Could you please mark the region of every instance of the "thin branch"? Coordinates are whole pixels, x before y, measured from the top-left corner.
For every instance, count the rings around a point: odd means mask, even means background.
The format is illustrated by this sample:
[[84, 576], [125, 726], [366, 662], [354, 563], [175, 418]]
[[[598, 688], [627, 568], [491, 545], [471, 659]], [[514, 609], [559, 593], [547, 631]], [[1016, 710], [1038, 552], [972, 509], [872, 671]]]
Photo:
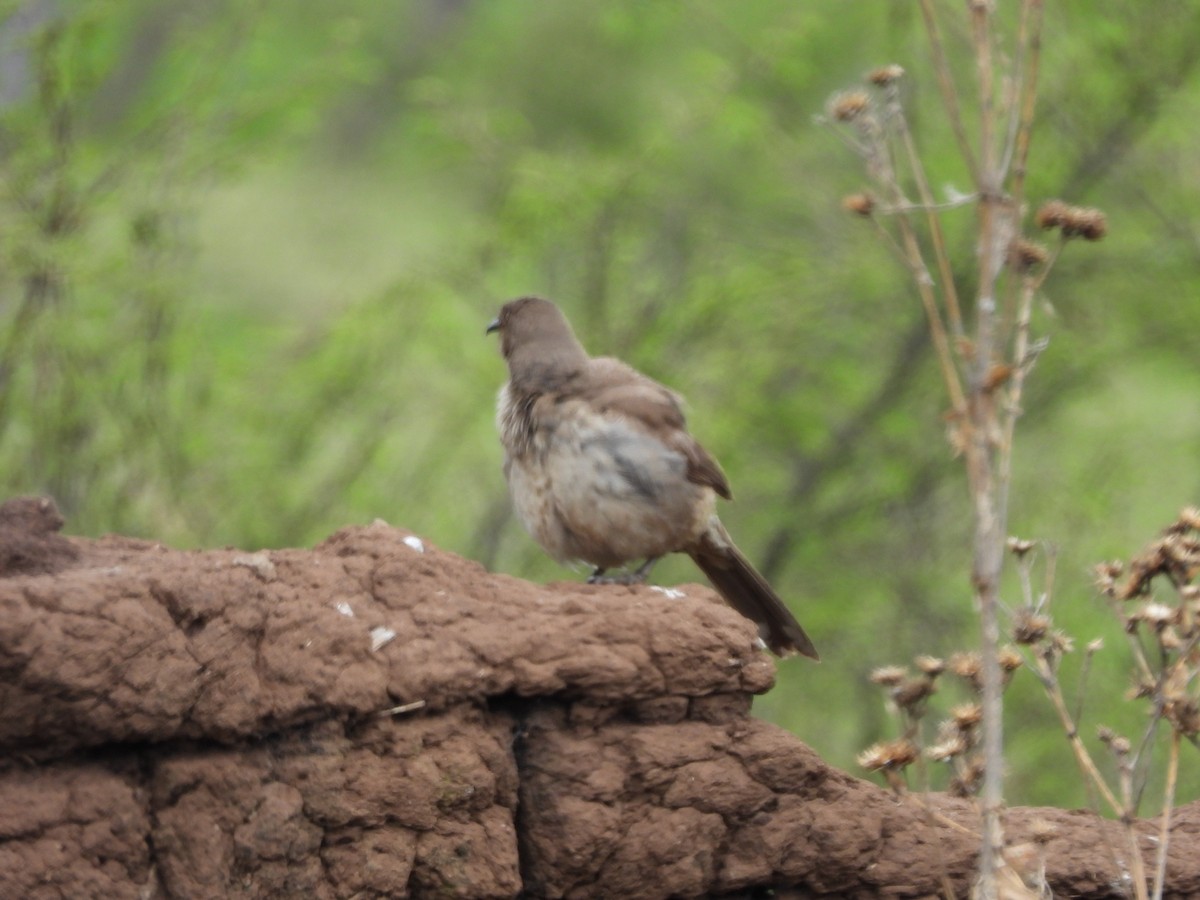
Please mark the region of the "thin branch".
[[1018, 208], [1023, 201], [1029, 149], [1036, 103], [1041, 50], [1041, 37], [1044, 11], [1043, 0], [1024, 0], [1022, 8], [1022, 28], [1027, 29], [1019, 46], [1028, 46], [1026, 69], [1022, 78], [1023, 95], [1021, 102], [1019, 126], [1015, 137], [1015, 163], [1012, 170], [1011, 193]]
[[952, 410], [961, 415], [966, 409], [966, 402], [959, 376], [950, 347], [945, 327], [942, 321], [933, 287], [933, 283], [923, 259], [914, 229], [905, 216], [899, 219], [903, 242], [927, 319], [939, 364], [950, 398]]
[[1035, 669], [1044, 686], [1067, 737], [1078, 765], [1088, 780], [1102, 796], [1114, 815], [1122, 815], [1123, 807], [1106, 782], [1079, 736], [1077, 724], [1068, 710], [1057, 678], [1042, 658], [1035, 656], [1036, 663]]
[[923, 212], [935, 212], [955, 209], [970, 205], [978, 201], [979, 196], [976, 192], [959, 196], [952, 200], [939, 203], [933, 201], [917, 203], [907, 202], [876, 207], [872, 212], [873, 215], [892, 215], [918, 211]]
[[942, 286], [950, 329], [958, 339], [964, 334], [959, 301], [939, 216], [934, 213], [935, 205], [928, 181], [899, 100], [898, 88], [894, 83], [887, 86], [887, 97], [905, 152], [927, 219]]
[[1168, 849], [1170, 838], [1170, 821], [1174, 802], [1178, 773], [1180, 734], [1179, 729], [1173, 729], [1168, 758], [1167, 781], [1164, 791], [1164, 799], [1159, 836], [1154, 885], [1154, 900], [1162, 900], [1165, 880]]
[[936, 74], [944, 105], [962, 157], [968, 168], [972, 182], [979, 185], [979, 173], [975, 155], [967, 138], [953, 80], [945, 54], [931, 0], [921, 0], [920, 6], [933, 60]]

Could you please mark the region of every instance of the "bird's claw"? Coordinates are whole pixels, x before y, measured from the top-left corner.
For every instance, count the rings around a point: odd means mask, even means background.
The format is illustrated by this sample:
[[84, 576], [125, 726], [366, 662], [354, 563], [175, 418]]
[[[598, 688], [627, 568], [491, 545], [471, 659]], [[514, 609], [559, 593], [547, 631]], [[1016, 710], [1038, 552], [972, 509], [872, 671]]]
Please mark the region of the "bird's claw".
[[645, 576], [641, 575], [637, 572], [626, 572], [617, 574], [607, 575], [592, 574], [587, 580], [587, 584], [602, 585], [629, 585], [640, 584], [645, 581]]
[[650, 558], [635, 571], [628, 571], [615, 574], [606, 574], [606, 569], [597, 567], [587, 580], [587, 584], [612, 585], [633, 585], [645, 583], [657, 558]]

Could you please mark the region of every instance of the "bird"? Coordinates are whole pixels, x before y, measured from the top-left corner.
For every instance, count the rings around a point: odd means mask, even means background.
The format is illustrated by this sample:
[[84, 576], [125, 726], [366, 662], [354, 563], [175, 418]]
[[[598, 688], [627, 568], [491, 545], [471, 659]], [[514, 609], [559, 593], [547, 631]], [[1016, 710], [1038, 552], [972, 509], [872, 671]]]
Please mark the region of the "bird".
[[[614, 357], [590, 357], [559, 307], [545, 298], [526, 296], [506, 302], [485, 332], [498, 334], [509, 377], [498, 394], [496, 422], [504, 452], [504, 471], [516, 515], [530, 535], [552, 558], [565, 563], [581, 561], [595, 568], [588, 583], [642, 583], [657, 560], [670, 552], [689, 555], [728, 604], [757, 625], [763, 644], [780, 658], [798, 654], [820, 660], [814, 644], [781, 599], [735, 544], [716, 513], [716, 498], [732, 499], [732, 492], [720, 465], [688, 430], [680, 395]], [[638, 561], [645, 561], [632, 571], [608, 574]]]

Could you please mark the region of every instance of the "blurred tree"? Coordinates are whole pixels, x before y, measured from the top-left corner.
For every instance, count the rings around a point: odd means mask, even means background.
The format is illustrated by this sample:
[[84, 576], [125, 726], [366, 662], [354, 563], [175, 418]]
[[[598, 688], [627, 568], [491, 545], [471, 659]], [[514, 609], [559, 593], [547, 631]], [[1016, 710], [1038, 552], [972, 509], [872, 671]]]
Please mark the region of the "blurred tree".
[[[5, 82], [0, 127], [0, 472], [7, 492], [46, 491], [60, 499], [76, 532], [119, 530], [176, 542], [275, 546], [315, 541], [342, 524], [382, 516], [498, 569], [533, 578], [563, 577], [509, 517], [490, 409], [504, 369], [483, 328], [504, 298], [533, 291], [560, 299], [593, 352], [619, 354], [690, 398], [692, 426], [725, 465], [738, 499], [722, 516], [810, 627], [827, 660], [819, 668], [789, 664], [759, 708], [843, 766], [885, 726], [867, 671], [922, 651], [944, 654], [970, 640], [964, 489], [942, 437], [940, 390], [904, 274], [839, 203], [860, 185], [855, 162], [812, 119], [830, 95], [881, 62], [903, 64], [919, 139], [937, 189], [962, 188], [914, 9], [904, 4], [687, 3], [353, 2], [338, 4], [140, 2], [53, 6], [48, 20], [6, 25], [0, 69], [30, 72], [25, 92]], [[1053, 340], [1030, 384], [1018, 439], [1012, 522], [1024, 534], [1058, 541], [1062, 624], [1085, 638], [1109, 627], [1085, 574], [1091, 560], [1131, 553], [1200, 489], [1200, 380], [1195, 363], [1199, 245], [1191, 213], [1200, 199], [1190, 126], [1199, 105], [1197, 0], [1165, 0], [1154, 12], [1048, 6], [1043, 97], [1030, 174], [1031, 201], [1057, 195], [1106, 208], [1113, 232], [1097, 252], [1063, 261], [1035, 324]], [[1010, 708], [1014, 799], [1082, 801], [1061, 788], [1062, 740], [1021, 687]], [[1116, 665], [1093, 676], [1097, 697], [1118, 696], [1125, 676]], [[663, 580], [698, 578], [684, 562], [661, 570]], [[961, 257], [971, 228], [948, 236]], [[946, 35], [956, 61], [964, 35]]]

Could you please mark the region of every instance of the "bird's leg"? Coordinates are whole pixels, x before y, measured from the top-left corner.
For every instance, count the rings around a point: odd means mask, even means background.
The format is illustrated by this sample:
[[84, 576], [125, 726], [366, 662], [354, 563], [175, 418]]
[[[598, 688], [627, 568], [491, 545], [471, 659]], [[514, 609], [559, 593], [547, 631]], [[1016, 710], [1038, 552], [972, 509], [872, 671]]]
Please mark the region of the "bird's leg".
[[625, 572], [614, 575], [605, 575], [606, 569], [598, 566], [587, 580], [587, 584], [613, 584], [630, 585], [644, 583], [649, 574], [652, 567], [659, 557], [650, 557], [640, 567], [632, 572]]
[[630, 583], [644, 583], [647, 579], [654, 565], [660, 557], [648, 557], [640, 567], [632, 573]]

